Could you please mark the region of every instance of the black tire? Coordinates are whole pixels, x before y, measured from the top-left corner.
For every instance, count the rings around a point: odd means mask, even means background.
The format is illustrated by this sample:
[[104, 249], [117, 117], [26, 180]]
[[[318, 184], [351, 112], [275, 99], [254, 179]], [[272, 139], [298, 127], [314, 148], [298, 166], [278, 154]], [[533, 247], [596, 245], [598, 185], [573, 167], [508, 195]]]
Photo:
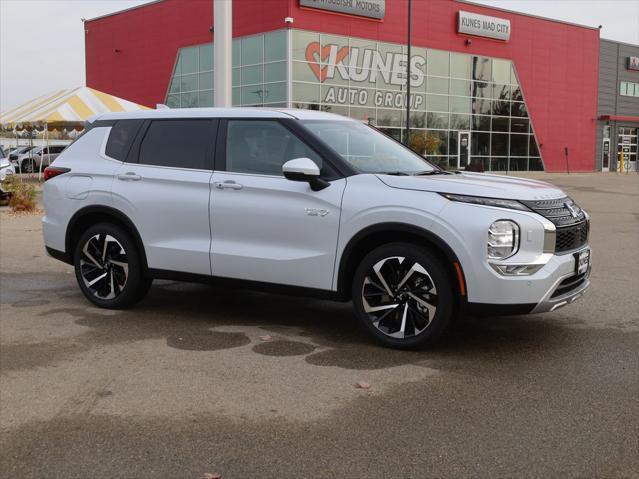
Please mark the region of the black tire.
[[152, 279], [143, 276], [143, 267], [140, 254], [130, 234], [118, 226], [111, 223], [101, 223], [88, 228], [80, 237], [75, 247], [74, 254], [74, 262], [76, 278], [80, 287], [86, 298], [98, 307], [110, 309], [122, 309], [132, 306], [146, 296], [152, 283]]
[[34, 173], [36, 170], [36, 165], [35, 160], [29, 158], [22, 161], [20, 168], [21, 173]]
[[355, 313], [364, 328], [385, 346], [400, 349], [411, 349], [422, 348], [432, 344], [439, 339], [451, 321], [454, 309], [454, 295], [450, 277], [441, 261], [430, 252], [414, 244], [399, 242], [381, 246], [369, 253], [357, 267], [352, 284], [352, 296]]

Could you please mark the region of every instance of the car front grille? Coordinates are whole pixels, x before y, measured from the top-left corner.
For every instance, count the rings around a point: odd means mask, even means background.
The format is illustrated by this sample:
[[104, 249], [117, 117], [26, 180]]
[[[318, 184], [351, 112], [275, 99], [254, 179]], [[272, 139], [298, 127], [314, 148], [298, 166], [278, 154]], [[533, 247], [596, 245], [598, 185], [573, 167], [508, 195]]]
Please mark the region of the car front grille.
[[555, 252], [560, 253], [570, 251], [578, 248], [586, 244], [589, 234], [590, 225], [585, 213], [572, 199], [565, 197], [564, 198], [548, 200], [524, 201], [522, 202], [532, 210], [551, 221], [556, 227], [556, 243]]
[[550, 220], [558, 228], [565, 226], [573, 225], [584, 221], [586, 217], [585, 213], [571, 198], [565, 197], [564, 198], [548, 200], [521, 201], [532, 210]]
[[582, 273], [582, 274], [571, 276], [565, 279], [559, 284], [557, 288], [553, 293], [551, 299], [568, 293], [576, 289], [582, 285], [586, 280], [586, 273]]
[[588, 241], [589, 225], [587, 221], [584, 221], [580, 223], [572, 226], [558, 228], [556, 234], [556, 244], [555, 251], [558, 253], [564, 252], [576, 249], [584, 245]]

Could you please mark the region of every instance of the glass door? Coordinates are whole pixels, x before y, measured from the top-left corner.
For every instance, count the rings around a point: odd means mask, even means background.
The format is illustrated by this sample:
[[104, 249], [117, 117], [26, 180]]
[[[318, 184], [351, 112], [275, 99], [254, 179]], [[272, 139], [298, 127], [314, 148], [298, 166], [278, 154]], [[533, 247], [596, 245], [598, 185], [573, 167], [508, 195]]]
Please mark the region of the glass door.
[[602, 171], [610, 171], [610, 126], [606, 125], [603, 129], [602, 154]]
[[467, 167], [470, 161], [470, 132], [466, 131], [458, 131], [458, 140], [457, 163], [457, 169], [463, 169]]
[[[618, 130], [618, 155], [620, 160], [623, 153], [623, 171], [637, 171], [637, 154], [638, 140], [637, 129], [629, 127], [620, 127]], [[619, 162], [619, 169], [621, 169], [621, 162]]]

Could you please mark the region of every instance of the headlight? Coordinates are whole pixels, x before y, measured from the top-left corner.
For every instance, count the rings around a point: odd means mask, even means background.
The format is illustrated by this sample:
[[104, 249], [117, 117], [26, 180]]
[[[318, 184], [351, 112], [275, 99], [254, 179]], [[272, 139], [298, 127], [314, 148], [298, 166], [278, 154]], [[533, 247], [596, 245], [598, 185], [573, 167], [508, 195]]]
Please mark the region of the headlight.
[[520, 228], [515, 222], [508, 220], [499, 220], [492, 223], [488, 230], [487, 252], [489, 259], [497, 259], [499, 260], [508, 258], [514, 255], [517, 251], [519, 247]]
[[446, 193], [440, 193], [441, 195], [450, 200], [460, 202], [496, 207], [520, 210], [525, 211], [530, 211], [529, 208], [520, 202], [515, 200], [492, 198]]

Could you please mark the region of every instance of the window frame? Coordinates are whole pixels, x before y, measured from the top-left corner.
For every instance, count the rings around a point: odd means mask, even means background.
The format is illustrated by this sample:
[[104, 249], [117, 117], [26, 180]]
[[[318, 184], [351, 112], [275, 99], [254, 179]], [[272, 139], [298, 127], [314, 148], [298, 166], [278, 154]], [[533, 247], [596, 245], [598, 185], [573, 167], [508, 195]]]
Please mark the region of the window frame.
[[[196, 117], [172, 117], [169, 118], [145, 119], [136, 136], [131, 146], [128, 154], [124, 162], [128, 164], [136, 164], [147, 167], [192, 171], [204, 171], [211, 172], [214, 168], [214, 159], [220, 122], [218, 118]], [[140, 162], [141, 145], [146, 137], [150, 127], [153, 122], [164, 122], [167, 121], [200, 121], [209, 123], [209, 129], [211, 140], [207, 145], [204, 168], [194, 168], [177, 166], [155, 165], [143, 163]]]
[[220, 119], [220, 123], [218, 129], [217, 142], [215, 150], [215, 171], [237, 174], [285, 179], [283, 175], [273, 175], [261, 173], [252, 173], [231, 171], [227, 169], [227, 160], [226, 149], [229, 121], [269, 121], [278, 123], [291, 133], [292, 135], [321, 157], [323, 162], [322, 169], [327, 170], [322, 173], [321, 178], [326, 181], [332, 181], [357, 174], [350, 166], [344, 165], [342, 160], [336, 156], [338, 155], [313, 136], [300, 125], [296, 119], [271, 118], [253, 117], [233, 117]]

